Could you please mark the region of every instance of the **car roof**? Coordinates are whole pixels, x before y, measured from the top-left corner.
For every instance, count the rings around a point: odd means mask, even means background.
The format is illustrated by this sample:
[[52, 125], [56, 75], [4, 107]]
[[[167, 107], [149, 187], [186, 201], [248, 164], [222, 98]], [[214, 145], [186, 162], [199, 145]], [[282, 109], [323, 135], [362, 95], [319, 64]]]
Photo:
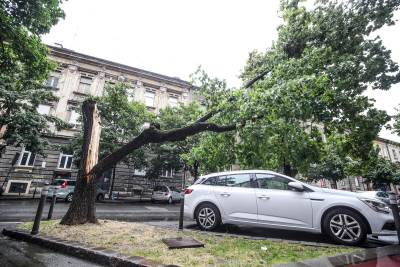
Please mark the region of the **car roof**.
[[[229, 171], [214, 173], [209, 174], [202, 176], [199, 177], [199, 179], [204, 179], [215, 176], [229, 175], [233, 174], [237, 174], [256, 173], [261, 173], [270, 174], [274, 174], [282, 176], [286, 176], [284, 175], [273, 171], [267, 170], [260, 170], [252, 169], [250, 170], [245, 170]], [[287, 177], [290, 178], [292, 177]]]

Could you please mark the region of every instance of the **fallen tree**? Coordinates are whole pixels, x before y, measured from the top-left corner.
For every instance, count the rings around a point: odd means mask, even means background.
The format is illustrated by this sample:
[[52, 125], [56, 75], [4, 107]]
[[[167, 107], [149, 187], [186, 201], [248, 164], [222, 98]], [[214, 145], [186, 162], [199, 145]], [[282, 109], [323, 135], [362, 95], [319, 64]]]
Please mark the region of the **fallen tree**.
[[[150, 143], [158, 143], [182, 141], [189, 137], [205, 131], [220, 133], [236, 130], [238, 127], [242, 127], [246, 124], [246, 120], [236, 123], [225, 125], [221, 125], [208, 121], [224, 110], [216, 109], [210, 111], [195, 121], [182, 128], [167, 130], [159, 129], [158, 125], [152, 124], [129, 142], [124, 145], [98, 162], [100, 134], [101, 130], [100, 120], [95, 100], [85, 100], [82, 105], [82, 111], [84, 134], [82, 148], [82, 157], [79, 169], [73, 200], [67, 212], [61, 221], [61, 224], [72, 225], [97, 222], [95, 211], [95, 184], [106, 170], [110, 169], [132, 152]], [[248, 82], [244, 88], [248, 88], [258, 80], [262, 79], [268, 72], [264, 72]], [[254, 121], [261, 116], [256, 117], [252, 116], [250, 120]]]

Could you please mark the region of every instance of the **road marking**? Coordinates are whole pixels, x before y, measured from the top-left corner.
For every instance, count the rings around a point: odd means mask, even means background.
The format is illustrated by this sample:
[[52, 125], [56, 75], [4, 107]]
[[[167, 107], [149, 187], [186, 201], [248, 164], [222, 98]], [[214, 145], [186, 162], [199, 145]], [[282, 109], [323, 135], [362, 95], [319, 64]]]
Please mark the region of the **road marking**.
[[145, 208], [151, 211], [164, 211], [162, 212], [170, 211], [166, 208], [158, 207], [148, 206], [144, 206]]

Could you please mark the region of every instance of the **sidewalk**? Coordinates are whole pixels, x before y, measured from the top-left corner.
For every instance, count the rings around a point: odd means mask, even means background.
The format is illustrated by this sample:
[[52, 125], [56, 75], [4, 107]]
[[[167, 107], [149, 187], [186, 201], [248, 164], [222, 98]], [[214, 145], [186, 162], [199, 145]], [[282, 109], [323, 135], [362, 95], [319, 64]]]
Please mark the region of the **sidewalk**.
[[40, 197], [40, 193], [36, 193], [35, 195], [31, 194], [17, 195], [4, 195], [0, 196], [0, 201], [3, 200], [24, 200], [33, 199], [31, 200], [39, 199]]

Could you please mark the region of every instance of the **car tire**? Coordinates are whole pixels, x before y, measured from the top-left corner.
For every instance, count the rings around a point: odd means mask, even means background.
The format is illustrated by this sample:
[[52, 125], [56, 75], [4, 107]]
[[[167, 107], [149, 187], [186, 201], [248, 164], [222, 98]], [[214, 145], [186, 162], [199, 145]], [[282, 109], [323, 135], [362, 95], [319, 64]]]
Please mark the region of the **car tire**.
[[73, 194], [71, 193], [67, 195], [65, 199], [66, 202], [72, 202], [72, 200]]
[[360, 214], [349, 209], [343, 208], [337, 208], [328, 212], [324, 218], [323, 224], [323, 228], [324, 232], [328, 235], [331, 240], [338, 244], [347, 245], [357, 245], [365, 242], [367, 237], [368, 227], [365, 221]]
[[173, 204], [173, 200], [172, 197], [169, 197], [168, 202], [168, 204]]
[[195, 217], [198, 227], [202, 230], [208, 231], [216, 229], [221, 223], [221, 216], [219, 211], [217, 207], [214, 205], [210, 203], [203, 203], [197, 207], [195, 213]]
[[98, 194], [96, 198], [96, 199], [98, 202], [102, 202], [104, 199], [104, 195], [102, 194]]

